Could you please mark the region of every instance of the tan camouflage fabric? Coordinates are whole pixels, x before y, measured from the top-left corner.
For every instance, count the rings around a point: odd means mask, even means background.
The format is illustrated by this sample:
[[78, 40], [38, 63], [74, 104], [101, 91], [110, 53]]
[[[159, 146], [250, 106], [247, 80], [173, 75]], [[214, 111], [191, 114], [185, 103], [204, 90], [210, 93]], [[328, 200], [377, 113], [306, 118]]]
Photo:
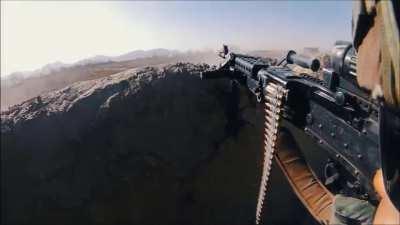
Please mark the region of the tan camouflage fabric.
[[388, 104], [396, 107], [400, 107], [400, 59], [399, 26], [397, 23], [395, 16], [395, 12], [391, 1], [364, 1], [365, 6], [367, 13], [376, 14], [373, 24], [363, 39], [360, 46], [358, 48], [357, 78], [360, 85], [372, 91], [373, 98], [383, 96], [385, 100]]
[[381, 33], [382, 37], [381, 46], [381, 59], [380, 74], [382, 74], [382, 80], [383, 90], [385, 98], [388, 102], [397, 106], [400, 106], [400, 50], [399, 29], [399, 25], [396, 21], [394, 11], [390, 1], [381, 1], [378, 3], [377, 12], [379, 17], [381, 17], [381, 25], [383, 29]]

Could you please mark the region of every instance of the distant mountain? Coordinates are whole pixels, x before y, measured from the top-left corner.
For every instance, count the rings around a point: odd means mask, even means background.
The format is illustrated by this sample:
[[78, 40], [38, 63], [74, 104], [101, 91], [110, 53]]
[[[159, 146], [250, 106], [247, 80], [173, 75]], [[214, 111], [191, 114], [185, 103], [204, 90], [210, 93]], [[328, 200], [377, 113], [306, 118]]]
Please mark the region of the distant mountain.
[[247, 54], [260, 57], [275, 58], [279, 59], [283, 57], [287, 54], [287, 50], [255, 50], [247, 52]]
[[84, 59], [76, 62], [71, 65], [75, 66], [77, 65], [80, 66], [91, 64], [106, 63], [116, 61], [112, 59], [114, 58], [112, 57], [101, 55], [96, 55], [96, 56]]
[[114, 61], [125, 61], [132, 60], [140, 58], [145, 58], [157, 56], [166, 57], [164, 56], [170, 57], [175, 56], [179, 54], [181, 54], [181, 52], [176, 50], [171, 50], [160, 48], [156, 48], [158, 49], [153, 49], [145, 51], [143, 50], [136, 50], [113, 58]]
[[59, 61], [56, 62], [52, 63], [51, 63], [44, 66], [38, 70], [35, 70], [33, 74], [34, 75], [38, 75], [42, 74], [47, 75], [55, 71], [58, 71], [63, 68], [69, 67], [69, 64], [66, 64]]
[[73, 65], [71, 64], [66, 64], [58, 61], [56, 62], [47, 64], [44, 66], [38, 69], [31, 71], [20, 71], [12, 73], [7, 76], [3, 77], [2, 75], [1, 80], [1, 86], [4, 87], [16, 85], [22, 81], [23, 80], [28, 78], [37, 77], [48, 75], [52, 73], [57, 72], [65, 68], [71, 67]]
[[179, 51], [175, 50], [171, 50], [160, 48], [155, 49], [147, 50], [138, 50], [132, 51], [122, 55], [113, 57], [109, 56], [99, 55], [92, 57], [80, 60], [74, 63], [69, 64], [63, 63], [58, 61], [53, 63], [50, 63], [36, 70], [30, 71], [21, 71], [15, 72], [1, 78], [2, 83], [1, 86], [12, 86], [17, 84], [23, 80], [29, 77], [38, 77], [48, 75], [53, 73], [58, 72], [63, 69], [78, 66], [82, 66], [103, 63], [118, 62], [127, 61], [144, 58], [157, 57], [173, 57], [183, 53]]

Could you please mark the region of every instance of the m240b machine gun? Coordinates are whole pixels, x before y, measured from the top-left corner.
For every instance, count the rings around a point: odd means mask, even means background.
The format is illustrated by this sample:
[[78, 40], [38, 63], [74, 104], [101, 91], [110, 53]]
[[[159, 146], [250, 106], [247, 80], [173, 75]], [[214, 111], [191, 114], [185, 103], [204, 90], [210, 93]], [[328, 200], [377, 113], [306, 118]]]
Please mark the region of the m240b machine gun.
[[[399, 157], [400, 123], [399, 112], [386, 106], [383, 100], [377, 99], [372, 99], [367, 91], [358, 86], [356, 66], [357, 60], [356, 52], [350, 43], [337, 41], [333, 50], [331, 68], [320, 69], [320, 62], [316, 59], [297, 54], [293, 51], [289, 51], [286, 57], [275, 66], [261, 58], [229, 52], [228, 47], [224, 46], [220, 56], [226, 59], [225, 63], [215, 70], [201, 73], [201, 79], [226, 78], [231, 79], [232, 89], [237, 91], [239, 85], [246, 87], [264, 107], [265, 112], [264, 137], [264, 160], [263, 169], [257, 204], [256, 224], [260, 223], [260, 217], [273, 157], [284, 158], [279, 152], [277, 145], [281, 128], [281, 121], [285, 120], [301, 129], [326, 151], [332, 162], [325, 165], [325, 181], [321, 188], [336, 186], [336, 192], [343, 192], [360, 199], [364, 199], [373, 203], [378, 197], [372, 183], [374, 176], [379, 169], [383, 170], [386, 191], [398, 209], [399, 203], [398, 167]], [[307, 207], [316, 218], [327, 218], [316, 214], [323, 214], [332, 202], [324, 201], [326, 193], [313, 200], [315, 204]], [[293, 188], [302, 189], [297, 194], [304, 203], [311, 199], [302, 200], [306, 196], [299, 196], [306, 189], [314, 189], [316, 181], [313, 177], [303, 186], [292, 185]], [[290, 63], [309, 69], [310, 73], [297, 74], [290, 68]], [[299, 160], [297, 156], [281, 161], [281, 164], [288, 164]], [[322, 80], [310, 75], [318, 71], [322, 74]], [[304, 177], [290, 178], [290, 170], [286, 170], [286, 174], [289, 179], [300, 180]], [[305, 177], [313, 175], [313, 173], [306, 173]]]

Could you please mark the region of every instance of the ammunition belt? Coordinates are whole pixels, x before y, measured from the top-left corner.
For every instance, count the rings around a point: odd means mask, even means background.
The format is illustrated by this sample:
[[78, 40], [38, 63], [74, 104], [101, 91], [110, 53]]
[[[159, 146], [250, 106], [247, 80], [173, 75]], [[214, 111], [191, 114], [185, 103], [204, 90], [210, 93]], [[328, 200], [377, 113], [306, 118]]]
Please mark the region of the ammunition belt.
[[287, 94], [287, 90], [281, 86], [277, 85], [273, 83], [269, 83], [264, 89], [264, 108], [265, 112], [264, 141], [264, 157], [262, 175], [259, 191], [256, 212], [256, 219], [255, 223], [258, 225], [260, 222], [264, 201], [266, 191], [272, 163], [272, 161], [276, 147], [277, 138], [278, 138], [279, 125], [283, 107], [283, 102]]
[[282, 170], [293, 190], [303, 204], [317, 221], [324, 224], [328, 224], [332, 214], [332, 207], [333, 195], [326, 189], [315, 175], [307, 164], [302, 153], [299, 150], [294, 141], [294, 139], [288, 132], [280, 131], [280, 122], [283, 109], [283, 104], [288, 92], [284, 87], [271, 83], [264, 88], [264, 108], [265, 112], [264, 141], [264, 156], [262, 176], [259, 191], [256, 212], [256, 225], [260, 224], [264, 201], [273, 158], [275, 158], [278, 165]]

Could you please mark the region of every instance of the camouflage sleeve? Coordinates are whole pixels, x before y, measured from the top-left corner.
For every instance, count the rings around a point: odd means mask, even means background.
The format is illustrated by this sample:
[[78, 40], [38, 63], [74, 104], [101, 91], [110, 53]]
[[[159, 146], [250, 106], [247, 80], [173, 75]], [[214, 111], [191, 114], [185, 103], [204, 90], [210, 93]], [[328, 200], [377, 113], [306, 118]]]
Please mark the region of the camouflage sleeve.
[[373, 97], [383, 96], [386, 102], [391, 105], [396, 107], [400, 106], [400, 74], [399, 20], [400, 14], [399, 3], [397, 0], [387, 1], [363, 1], [354, 1], [353, 12], [352, 29], [353, 39], [353, 43], [358, 52], [358, 61], [357, 70], [359, 74], [357, 78], [360, 85], [372, 91]]

